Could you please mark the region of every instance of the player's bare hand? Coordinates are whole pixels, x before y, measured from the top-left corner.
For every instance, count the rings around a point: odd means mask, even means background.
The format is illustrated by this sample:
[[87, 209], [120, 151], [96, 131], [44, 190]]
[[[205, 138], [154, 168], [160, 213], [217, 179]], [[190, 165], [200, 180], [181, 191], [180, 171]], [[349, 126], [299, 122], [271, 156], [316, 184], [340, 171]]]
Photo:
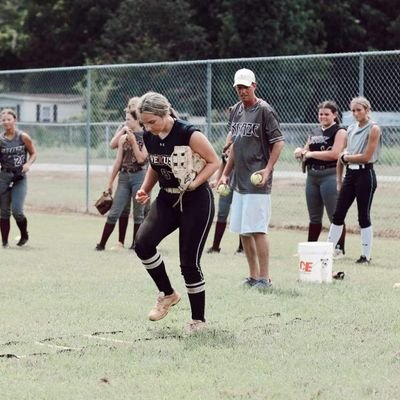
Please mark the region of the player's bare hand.
[[222, 184], [228, 184], [229, 180], [229, 179], [226, 175], [222, 175], [218, 181], [216, 183], [215, 187], [217, 187], [217, 188]]
[[300, 159], [302, 158], [303, 152], [303, 148], [298, 147], [294, 150], [294, 154], [295, 158]]
[[257, 171], [252, 175], [257, 174], [261, 175], [262, 179], [261, 181], [255, 184], [255, 186], [261, 187], [265, 185], [268, 179], [270, 172], [270, 171], [266, 169], [262, 169], [262, 170]]
[[339, 154], [339, 158], [338, 159], [342, 165], [347, 165], [348, 163], [348, 162], [344, 157], [349, 154], [348, 153], [347, 151], [344, 151]]
[[150, 198], [149, 194], [144, 191], [143, 189], [139, 189], [136, 194], [135, 196], [135, 200], [140, 204], [144, 204], [148, 202], [150, 199]]

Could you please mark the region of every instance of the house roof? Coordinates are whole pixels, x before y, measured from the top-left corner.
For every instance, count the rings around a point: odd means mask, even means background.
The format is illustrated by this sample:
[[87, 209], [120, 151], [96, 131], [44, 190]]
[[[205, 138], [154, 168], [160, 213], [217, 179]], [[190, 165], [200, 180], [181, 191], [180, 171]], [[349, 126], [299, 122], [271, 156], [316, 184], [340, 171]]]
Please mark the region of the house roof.
[[83, 103], [84, 97], [79, 95], [75, 95], [56, 93], [52, 93], [46, 94], [48, 93], [34, 94], [13, 92], [9, 92], [7, 93], [0, 93], [0, 99], [4, 99], [22, 101], [31, 101], [52, 102], [75, 103]]

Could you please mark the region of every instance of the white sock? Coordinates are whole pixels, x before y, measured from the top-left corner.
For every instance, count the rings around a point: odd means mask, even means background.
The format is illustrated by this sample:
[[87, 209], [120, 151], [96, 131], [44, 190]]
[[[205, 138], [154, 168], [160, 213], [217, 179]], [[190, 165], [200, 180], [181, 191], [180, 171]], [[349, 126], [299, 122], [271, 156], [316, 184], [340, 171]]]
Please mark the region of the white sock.
[[370, 261], [372, 249], [373, 233], [372, 225], [369, 227], [365, 228], [361, 228], [360, 235], [361, 233], [361, 253]]
[[335, 248], [342, 234], [343, 229], [343, 225], [339, 225], [331, 224], [328, 236], [328, 241], [333, 243], [334, 247]]

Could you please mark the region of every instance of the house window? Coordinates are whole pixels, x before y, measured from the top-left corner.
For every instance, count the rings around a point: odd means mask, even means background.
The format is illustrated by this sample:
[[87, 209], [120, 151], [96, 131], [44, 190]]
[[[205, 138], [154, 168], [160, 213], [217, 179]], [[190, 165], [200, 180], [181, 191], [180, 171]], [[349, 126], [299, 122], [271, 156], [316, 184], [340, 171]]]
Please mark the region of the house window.
[[53, 105], [53, 122], [57, 122], [58, 118], [58, 107], [57, 105]]
[[49, 106], [43, 106], [41, 112], [42, 110], [42, 115], [41, 122], [51, 122], [51, 107]]

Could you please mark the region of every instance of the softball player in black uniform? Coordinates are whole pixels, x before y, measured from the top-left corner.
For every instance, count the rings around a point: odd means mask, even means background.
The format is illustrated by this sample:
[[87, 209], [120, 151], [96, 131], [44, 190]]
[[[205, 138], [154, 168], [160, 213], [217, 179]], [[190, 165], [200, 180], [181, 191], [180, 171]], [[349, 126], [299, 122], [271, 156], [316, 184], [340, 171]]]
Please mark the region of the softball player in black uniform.
[[8, 238], [10, 230], [10, 215], [12, 212], [20, 232], [20, 238], [17, 245], [22, 246], [28, 242], [29, 237], [27, 229], [28, 222], [24, 212], [24, 205], [27, 192], [27, 179], [26, 175], [36, 158], [37, 153], [31, 138], [27, 133], [18, 130], [16, 126], [17, 118], [15, 112], [11, 109], [4, 109], [1, 113], [2, 125], [5, 131], [0, 134], [0, 162], [1, 166], [0, 177], [0, 228], [3, 247], [8, 247]]
[[[295, 157], [305, 162], [307, 169], [307, 175], [305, 191], [307, 206], [309, 217], [308, 241], [318, 241], [322, 228], [323, 213], [325, 208], [330, 222], [332, 222], [333, 214], [335, 210], [338, 194], [337, 187], [336, 168], [337, 160], [344, 147], [346, 132], [339, 124], [338, 107], [335, 102], [328, 100], [319, 104], [318, 111], [319, 127], [312, 130], [309, 135], [306, 143], [303, 148], [297, 147], [294, 152]], [[345, 226], [342, 235], [334, 252], [334, 258], [342, 258], [345, 252], [344, 246], [345, 242]]]
[[[168, 235], [179, 228], [179, 250], [181, 271], [185, 281], [191, 308], [192, 320], [187, 327], [188, 332], [199, 330], [206, 326], [204, 317], [205, 301], [205, 283], [200, 264], [200, 259], [214, 216], [214, 199], [207, 180], [218, 168], [218, 158], [210, 143], [203, 134], [187, 123], [176, 118], [167, 99], [159, 93], [149, 92], [142, 96], [139, 102], [138, 109], [141, 121], [145, 128], [144, 141], [149, 154], [150, 165], [141, 189], [137, 193], [136, 198], [139, 203], [146, 203], [150, 198], [149, 193], [158, 181], [160, 190], [137, 234], [135, 251], [155, 283], [160, 293], [154, 307], [149, 314], [149, 320], [156, 321], [164, 318], [171, 307], [179, 302], [181, 296], [172, 286], [166, 271], [163, 259], [157, 250], [157, 245]], [[179, 188], [179, 182], [175, 177], [170, 166], [174, 146], [189, 146], [194, 153], [198, 153], [206, 162], [205, 166], [191, 183], [186, 191], [182, 194]]]

